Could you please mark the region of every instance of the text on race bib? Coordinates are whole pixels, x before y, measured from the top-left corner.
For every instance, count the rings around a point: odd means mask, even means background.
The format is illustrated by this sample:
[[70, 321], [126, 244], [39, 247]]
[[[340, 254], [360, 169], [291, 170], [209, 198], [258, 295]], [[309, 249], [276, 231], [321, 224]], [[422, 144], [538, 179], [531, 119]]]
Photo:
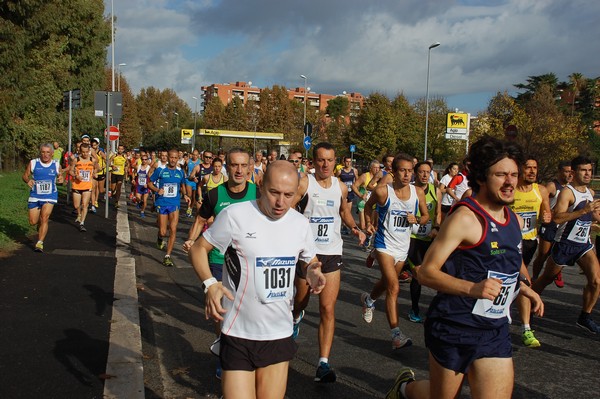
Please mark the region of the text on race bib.
[[296, 262], [296, 258], [292, 256], [290, 257], [257, 257], [255, 264], [255, 289], [259, 300], [264, 303], [288, 300], [293, 297], [293, 285]]

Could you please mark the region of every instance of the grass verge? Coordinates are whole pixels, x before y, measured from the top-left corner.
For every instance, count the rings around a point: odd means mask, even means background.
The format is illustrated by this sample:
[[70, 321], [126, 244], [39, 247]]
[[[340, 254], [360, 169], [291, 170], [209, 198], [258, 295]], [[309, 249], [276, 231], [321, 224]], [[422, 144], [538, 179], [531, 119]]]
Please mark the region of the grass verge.
[[35, 233], [35, 228], [29, 225], [28, 218], [27, 200], [29, 195], [29, 189], [21, 179], [22, 172], [4, 172], [0, 174], [0, 211], [0, 255], [6, 255], [13, 251], [19, 247], [19, 243], [24, 241], [27, 236]]

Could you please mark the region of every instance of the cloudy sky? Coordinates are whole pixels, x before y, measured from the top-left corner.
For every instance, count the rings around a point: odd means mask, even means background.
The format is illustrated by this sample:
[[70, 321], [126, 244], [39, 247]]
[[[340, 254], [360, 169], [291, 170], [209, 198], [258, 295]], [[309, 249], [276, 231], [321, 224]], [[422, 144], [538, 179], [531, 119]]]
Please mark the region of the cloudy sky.
[[[600, 1], [594, 0], [294, 0], [113, 0], [116, 22], [115, 63], [127, 63], [121, 70], [135, 94], [143, 87], [171, 88], [194, 109], [193, 96], [199, 97], [203, 85], [249, 80], [258, 87], [281, 85], [291, 88], [303, 86], [302, 73], [307, 77], [312, 92], [332, 94], [357, 91], [365, 95], [379, 91], [391, 97], [402, 91], [412, 102], [426, 95], [428, 46], [439, 41], [441, 46], [431, 50], [430, 96], [444, 96], [450, 107], [475, 114], [486, 107], [490, 98], [498, 91], [513, 91], [513, 84], [525, 82], [527, 77], [552, 72], [561, 80], [567, 80], [570, 73], [579, 72], [588, 77], [599, 77]], [[107, 15], [111, 14], [111, 0], [105, 0]]]

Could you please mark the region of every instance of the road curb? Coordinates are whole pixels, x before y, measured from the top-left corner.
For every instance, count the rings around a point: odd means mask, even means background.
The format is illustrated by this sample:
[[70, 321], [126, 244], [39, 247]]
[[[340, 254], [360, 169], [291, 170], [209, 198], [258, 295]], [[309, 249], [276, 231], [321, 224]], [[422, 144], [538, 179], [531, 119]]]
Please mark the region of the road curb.
[[111, 399], [143, 399], [145, 395], [144, 391], [142, 347], [138, 300], [136, 281], [135, 262], [130, 250], [130, 234], [126, 201], [122, 199], [119, 203], [116, 228], [117, 232], [116, 243], [116, 263], [114, 287], [114, 297], [108, 356], [106, 370], [107, 377], [104, 387], [104, 398]]

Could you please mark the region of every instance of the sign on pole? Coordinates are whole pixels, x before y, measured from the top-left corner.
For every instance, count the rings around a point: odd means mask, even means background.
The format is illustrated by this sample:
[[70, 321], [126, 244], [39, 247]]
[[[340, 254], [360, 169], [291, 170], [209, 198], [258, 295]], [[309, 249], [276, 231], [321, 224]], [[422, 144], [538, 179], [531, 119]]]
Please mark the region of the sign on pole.
[[312, 142], [312, 140], [310, 136], [305, 136], [304, 141], [303, 139], [303, 144], [306, 151], [307, 151], [311, 148]]
[[192, 129], [181, 129], [181, 143], [184, 144], [190, 144], [192, 143], [192, 139], [194, 134], [194, 130]]
[[[110, 126], [109, 133], [109, 141], [115, 141], [119, 139], [120, 133], [119, 128], [116, 126]], [[104, 132], [106, 136], [106, 128]]]
[[469, 140], [468, 139], [470, 124], [470, 114], [466, 113], [458, 113], [447, 113], [447, 120], [446, 133], [445, 138], [448, 139]]

